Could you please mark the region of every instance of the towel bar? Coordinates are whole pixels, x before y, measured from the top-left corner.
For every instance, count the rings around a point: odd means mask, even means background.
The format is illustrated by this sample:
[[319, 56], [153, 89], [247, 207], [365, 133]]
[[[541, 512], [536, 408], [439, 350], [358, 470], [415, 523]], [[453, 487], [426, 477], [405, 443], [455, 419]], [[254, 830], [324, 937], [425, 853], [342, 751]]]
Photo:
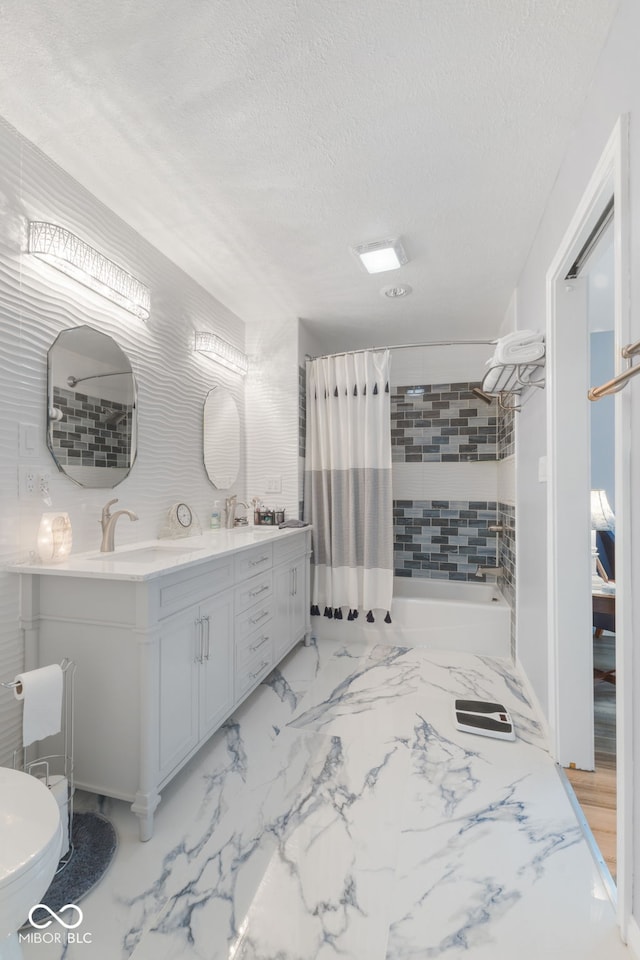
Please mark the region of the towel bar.
[[[531, 386], [543, 388], [545, 384], [544, 376], [536, 376], [536, 372], [544, 369], [544, 357], [539, 360], [522, 364], [496, 364], [490, 367], [483, 378], [482, 389], [487, 395], [496, 398], [500, 407], [505, 410], [519, 411], [520, 407], [517, 403], [516, 398], [523, 390]], [[491, 387], [485, 386], [489, 377]]]
[[[628, 368], [600, 386], [590, 388], [588, 392], [588, 399], [591, 401], [596, 401], [619, 391], [625, 387], [628, 381], [640, 372], [640, 364], [634, 366], [630, 363]], [[640, 340], [633, 343], [628, 344], [621, 349], [621, 354], [623, 358], [631, 360], [632, 357], [640, 353]]]

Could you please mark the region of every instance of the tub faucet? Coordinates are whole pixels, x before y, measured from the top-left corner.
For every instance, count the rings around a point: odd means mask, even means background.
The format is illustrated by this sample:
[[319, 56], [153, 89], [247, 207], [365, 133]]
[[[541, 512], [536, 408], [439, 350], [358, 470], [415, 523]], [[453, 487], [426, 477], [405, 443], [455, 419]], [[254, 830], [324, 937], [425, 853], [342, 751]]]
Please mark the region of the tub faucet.
[[103, 508], [100, 522], [102, 529], [102, 541], [100, 549], [101, 552], [114, 552], [114, 536], [116, 523], [120, 516], [126, 514], [132, 522], [138, 520], [138, 516], [134, 513], [128, 510], [120, 510], [111, 515], [110, 508], [113, 504], [118, 503], [118, 497], [109, 501]]
[[478, 566], [474, 573], [475, 578], [480, 578], [486, 575], [491, 575], [500, 576], [504, 574], [504, 568], [501, 566]]

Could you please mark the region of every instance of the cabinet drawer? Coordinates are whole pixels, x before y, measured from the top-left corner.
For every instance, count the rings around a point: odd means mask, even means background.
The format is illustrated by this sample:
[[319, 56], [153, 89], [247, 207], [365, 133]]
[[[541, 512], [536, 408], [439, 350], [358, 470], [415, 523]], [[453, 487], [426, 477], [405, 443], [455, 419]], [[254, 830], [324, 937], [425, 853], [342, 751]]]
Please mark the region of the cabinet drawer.
[[265, 652], [260, 648], [243, 666], [236, 668], [235, 685], [235, 695], [236, 701], [242, 698], [268, 674], [272, 665], [272, 660], [270, 651]]
[[305, 532], [301, 533], [291, 534], [273, 544], [273, 564], [276, 565], [304, 555], [310, 550], [309, 533], [305, 527]]
[[168, 576], [159, 581], [158, 594], [158, 618], [162, 619], [179, 611], [203, 598], [216, 594], [233, 585], [233, 564], [231, 558], [217, 560], [202, 566], [197, 573], [192, 569], [185, 570]]
[[261, 629], [273, 617], [273, 600], [271, 597], [262, 603], [260, 603], [241, 614], [236, 617], [235, 626], [235, 630], [236, 644], [240, 641], [257, 630]]
[[271, 597], [273, 592], [272, 583], [272, 575], [271, 570], [246, 582], [235, 590], [235, 609], [238, 614], [256, 604], [263, 603]]
[[252, 577], [264, 570], [269, 569], [272, 565], [272, 545], [269, 543], [248, 551], [243, 552], [235, 557], [235, 576], [236, 582], [248, 578]]
[[268, 619], [261, 628], [236, 641], [235, 655], [236, 671], [243, 669], [256, 658], [261, 659], [267, 658], [271, 661], [273, 657], [273, 620]]

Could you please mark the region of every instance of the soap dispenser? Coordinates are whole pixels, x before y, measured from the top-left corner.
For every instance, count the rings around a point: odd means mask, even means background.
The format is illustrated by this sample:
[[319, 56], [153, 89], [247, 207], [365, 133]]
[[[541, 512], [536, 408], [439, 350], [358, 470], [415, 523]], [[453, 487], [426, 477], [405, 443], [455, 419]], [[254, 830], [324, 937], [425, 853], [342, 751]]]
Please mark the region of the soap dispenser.
[[215, 501], [213, 510], [212, 510], [210, 518], [210, 529], [220, 529], [221, 525], [221, 518], [220, 501]]

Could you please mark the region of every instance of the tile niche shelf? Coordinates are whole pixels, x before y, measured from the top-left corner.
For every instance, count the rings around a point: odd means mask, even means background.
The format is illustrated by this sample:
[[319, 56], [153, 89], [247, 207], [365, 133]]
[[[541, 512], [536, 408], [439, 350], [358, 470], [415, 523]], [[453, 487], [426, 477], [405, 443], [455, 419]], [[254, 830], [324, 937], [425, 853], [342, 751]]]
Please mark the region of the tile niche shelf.
[[500, 407], [506, 410], [512, 410], [516, 411], [520, 409], [517, 399], [522, 392], [530, 387], [544, 388], [545, 384], [544, 370], [545, 360], [544, 357], [532, 362], [516, 364], [494, 364], [486, 372], [482, 382], [482, 391], [489, 396], [496, 398]]

